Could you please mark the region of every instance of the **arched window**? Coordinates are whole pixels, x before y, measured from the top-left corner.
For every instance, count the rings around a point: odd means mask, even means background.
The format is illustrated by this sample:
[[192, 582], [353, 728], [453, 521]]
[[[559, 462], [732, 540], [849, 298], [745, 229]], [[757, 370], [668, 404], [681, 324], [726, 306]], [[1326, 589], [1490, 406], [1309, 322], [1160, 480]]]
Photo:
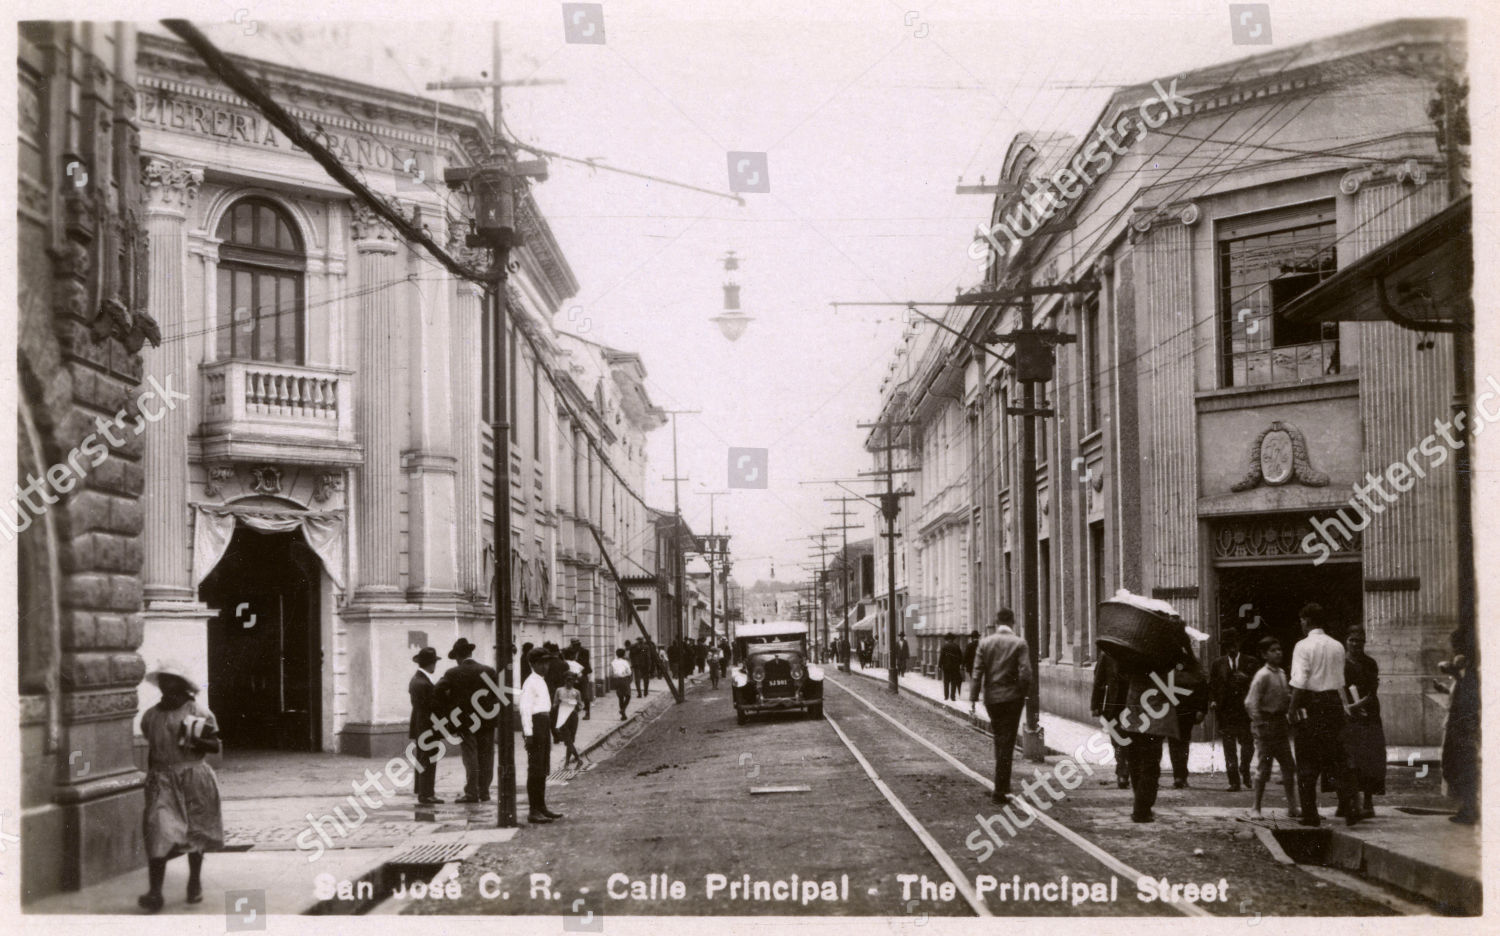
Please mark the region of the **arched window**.
[[223, 325], [217, 331], [217, 356], [221, 359], [234, 358], [302, 365], [305, 351], [304, 298], [304, 273], [306, 262], [302, 243], [283, 210], [264, 198], [247, 197], [236, 202], [224, 216], [216, 235], [221, 241], [218, 274], [218, 307]]

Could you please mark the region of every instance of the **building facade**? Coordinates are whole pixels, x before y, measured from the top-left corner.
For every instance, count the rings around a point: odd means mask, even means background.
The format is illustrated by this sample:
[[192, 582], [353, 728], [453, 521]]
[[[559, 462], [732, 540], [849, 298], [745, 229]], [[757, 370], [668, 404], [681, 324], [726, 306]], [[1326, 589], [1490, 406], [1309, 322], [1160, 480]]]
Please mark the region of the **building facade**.
[[[883, 391], [882, 415], [915, 423], [902, 441], [915, 496], [903, 502], [901, 548], [911, 564], [912, 610], [931, 605], [944, 632], [982, 625], [1000, 605], [1037, 617], [1043, 709], [1087, 720], [1097, 605], [1120, 587], [1167, 600], [1211, 639], [1199, 652], [1217, 655], [1223, 630], [1296, 639], [1298, 607], [1314, 599], [1330, 610], [1336, 631], [1361, 623], [1382, 672], [1382, 712], [1391, 744], [1438, 744], [1445, 712], [1423, 689], [1457, 621], [1452, 452], [1421, 457], [1422, 476], [1395, 493], [1369, 484], [1420, 444], [1449, 413], [1452, 352], [1447, 335], [1414, 336], [1387, 322], [1300, 323], [1279, 314], [1295, 297], [1445, 207], [1452, 193], [1427, 110], [1441, 78], [1462, 68], [1464, 28], [1456, 21], [1402, 20], [1118, 91], [1087, 138], [1018, 136], [1001, 172], [1021, 193], [1000, 198], [969, 254], [982, 260], [988, 288], [1085, 283], [1079, 292], [1035, 298], [1032, 322], [1075, 337], [1057, 349], [1054, 377], [1036, 395], [1054, 413], [1037, 427], [1037, 608], [1023, 608], [1020, 583], [1020, 419], [1006, 413], [1021, 400], [1009, 348], [981, 339], [1019, 327], [1017, 306], [952, 307], [944, 320], [976, 343], [930, 327], [907, 339]], [[960, 604], [956, 616], [943, 614], [949, 595]]]

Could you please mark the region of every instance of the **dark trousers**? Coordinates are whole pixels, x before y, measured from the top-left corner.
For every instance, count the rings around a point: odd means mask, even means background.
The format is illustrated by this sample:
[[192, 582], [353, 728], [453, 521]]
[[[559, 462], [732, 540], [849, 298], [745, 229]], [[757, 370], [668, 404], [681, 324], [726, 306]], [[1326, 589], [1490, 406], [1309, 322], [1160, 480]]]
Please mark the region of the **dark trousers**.
[[635, 688], [638, 695], [644, 695], [649, 693], [649, 689], [650, 675], [648, 665], [644, 663], [634, 667], [634, 678]]
[[526, 741], [527, 761], [527, 791], [530, 815], [544, 814], [547, 810], [545, 798], [546, 779], [550, 771], [550, 754], [552, 743], [549, 714], [539, 713], [532, 716], [532, 733]]
[[1168, 737], [1166, 743], [1174, 781], [1187, 781], [1189, 774], [1189, 758], [1193, 717], [1189, 715], [1177, 714], [1179, 737]]
[[943, 676], [944, 700], [958, 700], [962, 683], [962, 677], [961, 672], [957, 671], [950, 672], [944, 671]]
[[1121, 736], [1125, 740], [1124, 751], [1128, 767], [1133, 796], [1133, 814], [1138, 817], [1149, 816], [1156, 800], [1158, 784], [1160, 779], [1163, 738], [1159, 736], [1151, 736], [1130, 732], [1122, 732]]
[[995, 752], [995, 795], [1003, 795], [1011, 792], [1011, 780], [1012, 766], [1020, 719], [1025, 699], [993, 703], [986, 702], [985, 706], [990, 720]]
[[1317, 816], [1318, 777], [1325, 774], [1331, 778], [1341, 807], [1346, 806], [1354, 788], [1342, 738], [1345, 715], [1339, 693], [1335, 690], [1308, 694], [1303, 698], [1306, 717], [1293, 727], [1300, 803], [1304, 819], [1310, 819]]
[[1113, 749], [1115, 760], [1115, 772], [1117, 780], [1129, 780], [1131, 776], [1126, 746], [1121, 744], [1111, 735], [1111, 745]]
[[414, 783], [416, 796], [420, 798], [435, 798], [436, 761], [435, 756], [430, 747], [425, 749], [413, 738], [412, 743], [412, 759], [416, 769], [416, 775]]
[[624, 717], [631, 697], [631, 682], [630, 677], [614, 677], [614, 687], [619, 704], [620, 714]]
[[1249, 721], [1242, 722], [1226, 722], [1221, 725], [1220, 731], [1224, 752], [1228, 777], [1231, 785], [1236, 785], [1242, 781], [1246, 786], [1251, 782], [1254, 739]]
[[494, 732], [492, 728], [461, 735], [460, 752], [465, 771], [464, 795], [471, 798], [488, 798], [493, 779], [496, 760]]

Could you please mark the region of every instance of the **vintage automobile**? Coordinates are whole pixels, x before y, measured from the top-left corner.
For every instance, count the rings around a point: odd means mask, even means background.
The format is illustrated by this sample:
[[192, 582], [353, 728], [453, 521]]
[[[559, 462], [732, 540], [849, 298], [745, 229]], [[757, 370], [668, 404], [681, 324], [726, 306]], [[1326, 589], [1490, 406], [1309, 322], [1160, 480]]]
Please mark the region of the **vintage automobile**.
[[806, 623], [794, 621], [742, 623], [736, 628], [735, 645], [737, 665], [731, 672], [732, 691], [738, 723], [744, 725], [750, 715], [763, 712], [800, 711], [819, 719], [822, 715], [824, 673], [820, 666], [808, 662]]

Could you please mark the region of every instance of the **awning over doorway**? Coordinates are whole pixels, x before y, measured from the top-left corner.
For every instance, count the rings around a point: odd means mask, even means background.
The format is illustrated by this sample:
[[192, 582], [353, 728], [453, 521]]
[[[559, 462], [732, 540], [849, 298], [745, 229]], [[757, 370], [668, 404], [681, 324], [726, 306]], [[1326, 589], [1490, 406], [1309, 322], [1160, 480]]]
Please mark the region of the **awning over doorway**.
[[319, 558], [331, 581], [341, 591], [344, 587], [342, 571], [344, 563], [343, 533], [345, 520], [344, 511], [308, 511], [195, 504], [196, 518], [194, 537], [193, 583], [195, 590], [220, 561], [228, 549], [238, 520], [254, 531], [266, 533], [281, 533], [301, 529], [308, 545]]

